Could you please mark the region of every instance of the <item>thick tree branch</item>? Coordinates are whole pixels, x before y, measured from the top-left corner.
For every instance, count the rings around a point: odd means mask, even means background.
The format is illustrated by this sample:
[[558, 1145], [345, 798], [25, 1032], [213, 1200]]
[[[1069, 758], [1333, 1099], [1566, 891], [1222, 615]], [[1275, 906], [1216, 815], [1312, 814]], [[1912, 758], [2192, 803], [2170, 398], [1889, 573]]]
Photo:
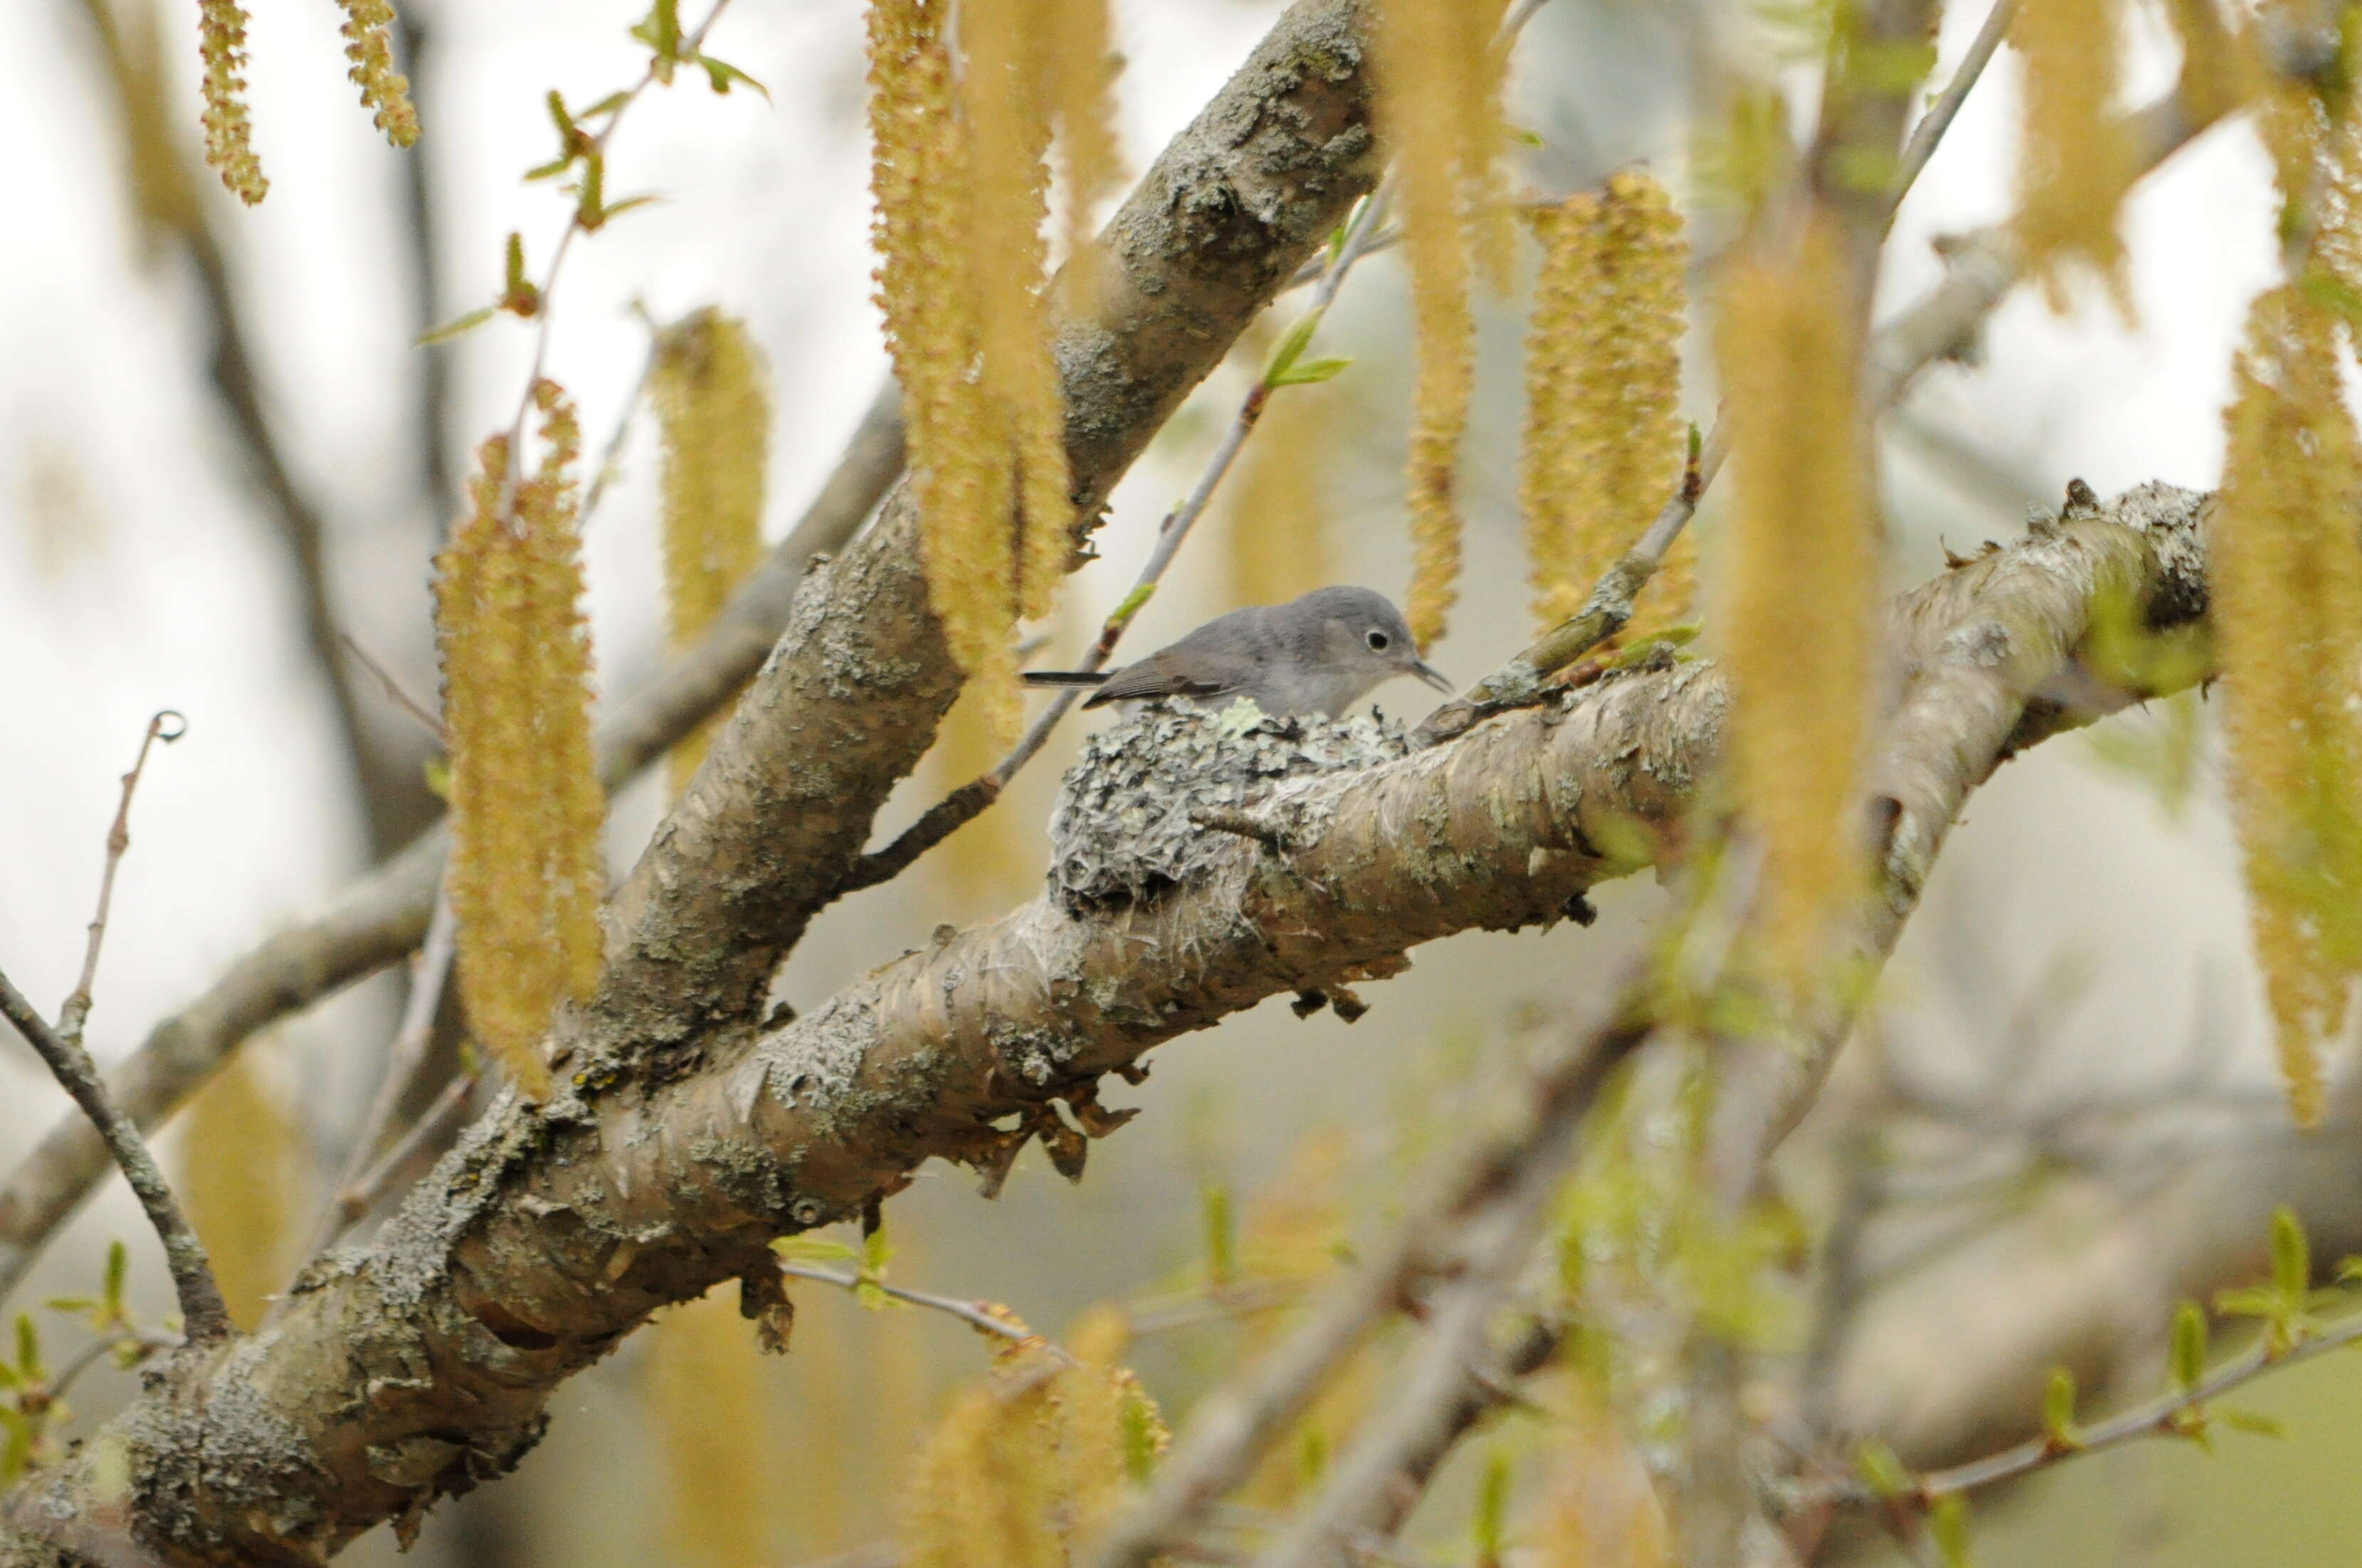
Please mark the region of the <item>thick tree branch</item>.
[[[928, 602], [913, 490], [890, 496], [874, 529], [800, 593], [785, 635], [670, 816], [612, 902], [608, 972], [576, 1038], [594, 1051], [663, 1049], [719, 1021], [751, 1026], [774, 965], [848, 876], [888, 791], [915, 767], [962, 683]], [[1168, 147], [1064, 282], [1061, 300], [1089, 299], [1088, 314], [1061, 310], [1056, 339], [1076, 516], [1087, 534], [1114, 483], [1185, 396], [1374, 183], [1377, 163], [1356, 0], [1304, 0], [1290, 10], [1213, 103]]]
[[[770, 1237], [860, 1213], [931, 1156], [989, 1165], [1006, 1157], [1012, 1136], [992, 1124], [1013, 1114], [1032, 1129], [1060, 1095], [1089, 1116], [1092, 1081], [1152, 1046], [1283, 989], [1401, 966], [1406, 945], [1460, 929], [1544, 922], [1567, 897], [1669, 840], [1715, 756], [1727, 700], [1717, 671], [1698, 663], [1609, 678], [1553, 708], [1511, 714], [1457, 743], [1359, 773], [1307, 780], [1283, 798], [1296, 847], [1285, 857], [1226, 839], [1213, 871], [1151, 905], [1079, 918], [1040, 903], [889, 964], [799, 1021], [764, 1034], [717, 1030], [694, 1059], [675, 1055], [601, 1084], [578, 1069], [545, 1109], [503, 1104], [412, 1197], [370, 1252], [317, 1270], [276, 1330], [206, 1368], [200, 1387], [144, 1397], [94, 1442], [128, 1455], [147, 1540], [207, 1562], [332, 1550], [363, 1529], [507, 1469], [538, 1438], [549, 1393], [657, 1307], [771, 1265]], [[2159, 485], [1949, 572], [1900, 602], [1895, 619], [1915, 695], [1896, 719], [1894, 747], [1919, 759], [1882, 780], [1893, 804], [1890, 877], [1914, 890], [1960, 798], [2012, 749], [2088, 716], [2045, 693], [2095, 685], [2072, 661], [2096, 592], [2129, 588], [2161, 623], [2202, 609], [2201, 497]], [[34, 1507], [84, 1508], [95, 1479], [85, 1456], [41, 1475]], [[1752, 1138], [1774, 1138], [1784, 1118], [1771, 1113], [1740, 1124]], [[1905, 896], [1871, 917], [1872, 931], [1899, 923]], [[23, 1553], [0, 1534], [0, 1562]]]
[[[247, 1037], [398, 960], [416, 946], [426, 930], [448, 843], [439, 823], [394, 857], [342, 891], [326, 911], [270, 938], [237, 962], [197, 999], [155, 1026], [134, 1055], [110, 1076], [109, 1092], [138, 1126], [151, 1131], [179, 1108]], [[611, 790], [627, 782], [732, 697], [761, 663], [786, 621], [796, 585], [811, 561], [849, 540], [900, 471], [903, 453], [899, 398], [889, 383], [875, 401], [832, 475], [788, 536], [737, 591], [697, 646], [659, 671], [643, 689], [625, 694], [602, 721], [597, 736], [601, 778]], [[52, 1130], [0, 1186], [0, 1297], [6, 1296], [42, 1245], [111, 1168], [106, 1151], [84, 1121], [70, 1116]]]

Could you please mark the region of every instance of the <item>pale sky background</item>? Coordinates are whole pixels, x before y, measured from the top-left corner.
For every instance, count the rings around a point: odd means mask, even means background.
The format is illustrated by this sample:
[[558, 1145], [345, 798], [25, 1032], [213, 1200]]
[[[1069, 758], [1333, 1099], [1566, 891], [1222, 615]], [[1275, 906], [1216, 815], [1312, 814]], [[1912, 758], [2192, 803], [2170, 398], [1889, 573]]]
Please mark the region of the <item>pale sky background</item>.
[[[115, 138], [75, 0], [16, 0], [0, 67], [0, 145], [11, 149], [8, 238], [0, 257], [0, 966], [44, 1007], [71, 987], [120, 773], [153, 709], [184, 712], [189, 738], [155, 757], [140, 795], [90, 1034], [101, 1058], [116, 1057], [264, 933], [304, 914], [359, 868], [363, 844], [288, 574], [203, 376], [204, 324], [179, 261], [144, 270], [119, 187]], [[613, 145], [607, 191], [665, 196], [577, 246], [557, 293], [549, 371], [577, 396], [594, 444], [611, 428], [646, 350], [633, 299], [666, 320], [709, 303], [745, 316], [769, 357], [776, 409], [767, 531], [782, 533], [828, 469], [885, 370], [868, 283], [860, 7], [851, 0], [736, 0], [710, 45], [771, 88], [713, 97], [695, 73], [643, 99]], [[2219, 973], [2239, 1025], [2220, 1043], [2258, 1083], [2266, 1075], [2228, 832], [2212, 786], [2180, 824], [2072, 739], [2040, 747], [1973, 800], [1895, 973], [1897, 1032], [1939, 1070], [1973, 1074], [1981, 1032], [2065, 951], [2089, 965], [2095, 990], [2036, 1066], [2060, 1082], [2134, 1082], [2155, 1063], [2126, 1040], [2180, 1038], [2198, 972]], [[341, 616], [426, 691], [425, 520], [414, 485], [409, 305], [395, 163], [345, 83], [334, 8], [316, 0], [253, 0], [252, 118], [270, 196], [249, 213], [213, 189], [283, 447], [332, 519]], [[1960, 487], [1900, 443], [1890, 476], [1904, 581], [1927, 574], [1938, 547], [2015, 535], [2025, 502], [2056, 502], [2072, 475], [2108, 493], [2155, 477], [2200, 487], [2216, 480], [2228, 359], [2249, 297], [2271, 279], [2269, 181], [2251, 134], [2220, 127], [2144, 185], [2126, 217], [2139, 325], [2127, 329], [2095, 293], [2062, 319], [2023, 290], [1992, 320], [1981, 368], [1937, 368], [1912, 399], [1914, 414], [1988, 454], [2023, 494]], [[1161, 1052], [1141, 1123], [1102, 1147], [1076, 1193], [1032, 1171], [995, 1208], [937, 1171], [908, 1202], [960, 1218], [935, 1257], [960, 1293], [1022, 1290], [1028, 1227], [1078, 1225], [1098, 1248], [1054, 1303], [1139, 1280], [1154, 1248], [1125, 1217], [1166, 1213], [1196, 1096], [1220, 1100], [1243, 1165], [1267, 1169], [1305, 1119], [1363, 1120], [1387, 1074], [1441, 1032], [1499, 1032], [1519, 1006], [1563, 996], [1639, 932], [1648, 890], [1621, 889], [1600, 932], [1465, 938], [1368, 993], [1377, 1010], [1357, 1029], [1294, 1022], [1278, 1005]], [[513, 227], [537, 276], [566, 215], [561, 196], [516, 176], [550, 155], [546, 87], [583, 104], [637, 76], [636, 0], [403, 0], [433, 18], [440, 62], [419, 105], [440, 204], [447, 318], [490, 298]], [[1676, 8], [1637, 0], [1551, 0], [1521, 46], [1518, 116], [1550, 140], [1537, 171], [1649, 157], [1678, 184]], [[1405, 392], [1401, 275], [1390, 256], [1354, 276], [1321, 344], [1362, 361], [1349, 376], [1379, 458], [1337, 479], [1355, 514], [1339, 553], [1362, 581], [1398, 593], [1406, 559], [1393, 481]], [[1515, 311], [1488, 316], [1486, 389], [1469, 461], [1476, 511], [1469, 595], [1435, 663], [1468, 681], [1526, 640], [1514, 522]], [[1123, 0], [1122, 127], [1134, 171], [1208, 99], [1278, 11], [1262, 0]], [[1938, 275], [1927, 239], [2003, 215], [2012, 182], [2015, 69], [2005, 54], [1961, 116], [1897, 223], [1881, 315]], [[587, 545], [600, 668], [610, 683], [647, 668], [660, 644], [650, 430], [640, 427]], [[1068, 634], [1105, 613], [1212, 440], [1219, 412], [1176, 425], [1122, 487], [1096, 565], [1068, 585]], [[785, 980], [801, 1004], [923, 937], [944, 896], [925, 880], [853, 900], [816, 927]], [[295, 1021], [281, 1067], [329, 1118], [382, 1045], [383, 988]], [[510, 417], [531, 349], [530, 330], [504, 317], [457, 348], [453, 440], [470, 446]], [[1134, 633], [1143, 651], [1227, 604], [1210, 531]], [[0, 1043], [0, 1155], [13, 1156], [63, 1105], [28, 1052]], [[1969, 923], [1987, 940], [1991, 1011], [1914, 979], [1915, 955]], [[105, 1236], [138, 1231], [119, 1190], [78, 1227], [49, 1274], [75, 1275]], [[193, 6], [171, 5], [163, 23], [182, 131], [194, 131]], [[623, 801], [615, 849], [627, 858], [659, 803], [646, 787]], [[2170, 53], [2153, 39], [2129, 95], [2142, 99], [2169, 80]], [[1948, 20], [1941, 80], [1982, 15], [1964, 5]], [[1020, 809], [1040, 812], [1050, 767]]]

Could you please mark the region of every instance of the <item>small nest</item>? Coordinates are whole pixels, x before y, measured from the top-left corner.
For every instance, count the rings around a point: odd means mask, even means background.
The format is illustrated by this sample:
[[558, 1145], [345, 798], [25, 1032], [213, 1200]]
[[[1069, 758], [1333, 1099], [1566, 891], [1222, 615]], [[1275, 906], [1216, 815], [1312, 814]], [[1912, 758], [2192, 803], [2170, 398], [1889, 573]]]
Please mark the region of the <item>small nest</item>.
[[1210, 808], [1248, 809], [1263, 802], [1283, 780], [1364, 768], [1408, 755], [1403, 726], [1382, 718], [1359, 716], [1341, 721], [1270, 717], [1244, 699], [1218, 709], [1167, 698], [1089, 737], [1076, 764], [1064, 777], [1049, 826], [1053, 852], [1048, 879], [1052, 892], [1071, 914], [1149, 900], [1231, 853], [1232, 835], [1198, 824], [1191, 816]]

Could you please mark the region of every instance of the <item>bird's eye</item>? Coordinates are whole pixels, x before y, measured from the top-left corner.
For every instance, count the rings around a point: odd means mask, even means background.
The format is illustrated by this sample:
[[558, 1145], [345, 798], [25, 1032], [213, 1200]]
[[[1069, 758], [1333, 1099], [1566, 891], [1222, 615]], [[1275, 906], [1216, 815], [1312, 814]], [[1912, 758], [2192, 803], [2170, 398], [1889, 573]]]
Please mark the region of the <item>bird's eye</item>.
[[1390, 637], [1385, 632], [1379, 630], [1371, 630], [1366, 636], [1367, 645], [1374, 650], [1383, 651], [1390, 646]]

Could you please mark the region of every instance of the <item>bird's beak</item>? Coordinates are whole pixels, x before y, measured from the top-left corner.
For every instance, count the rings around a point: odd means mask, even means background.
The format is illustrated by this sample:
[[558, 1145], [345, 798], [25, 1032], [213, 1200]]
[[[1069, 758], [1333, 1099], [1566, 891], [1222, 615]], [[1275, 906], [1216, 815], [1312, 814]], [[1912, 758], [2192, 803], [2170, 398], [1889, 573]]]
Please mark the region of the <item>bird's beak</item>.
[[1440, 672], [1422, 660], [1414, 659], [1410, 667], [1410, 672], [1432, 688], [1447, 694], [1452, 694], [1456, 690], [1454, 683]]

